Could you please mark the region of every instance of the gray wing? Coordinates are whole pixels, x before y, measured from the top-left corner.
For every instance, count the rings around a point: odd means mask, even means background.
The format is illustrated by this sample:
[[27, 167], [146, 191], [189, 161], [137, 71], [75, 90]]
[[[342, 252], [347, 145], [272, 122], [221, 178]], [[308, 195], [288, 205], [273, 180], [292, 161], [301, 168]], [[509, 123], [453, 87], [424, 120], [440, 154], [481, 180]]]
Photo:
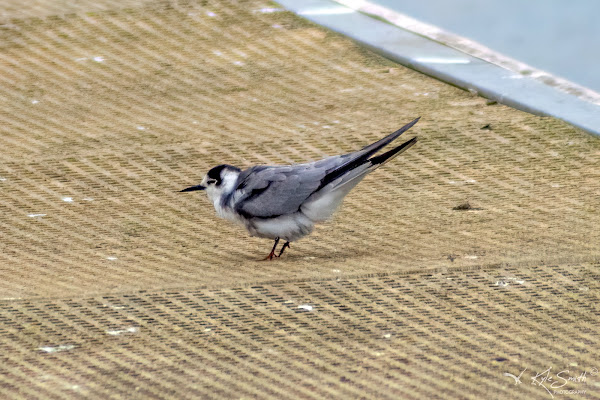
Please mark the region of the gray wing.
[[[397, 131], [358, 151], [348, 154], [329, 157], [315, 162], [288, 166], [260, 166], [252, 167], [242, 172], [238, 178], [236, 190], [233, 195], [234, 210], [247, 217], [273, 217], [296, 212], [309, 197], [332, 183], [337, 182], [349, 176], [350, 172], [367, 163], [371, 164], [370, 157], [412, 127], [420, 119], [417, 118]], [[380, 163], [402, 150], [409, 142], [387, 153], [385, 158], [377, 161]]]
[[302, 204], [316, 191], [320, 188], [323, 180], [328, 173], [347, 162], [349, 155], [335, 156], [311, 163], [286, 166], [256, 166], [243, 171], [238, 178], [236, 191], [233, 198], [235, 211], [247, 217], [273, 217], [293, 213], [299, 210]]

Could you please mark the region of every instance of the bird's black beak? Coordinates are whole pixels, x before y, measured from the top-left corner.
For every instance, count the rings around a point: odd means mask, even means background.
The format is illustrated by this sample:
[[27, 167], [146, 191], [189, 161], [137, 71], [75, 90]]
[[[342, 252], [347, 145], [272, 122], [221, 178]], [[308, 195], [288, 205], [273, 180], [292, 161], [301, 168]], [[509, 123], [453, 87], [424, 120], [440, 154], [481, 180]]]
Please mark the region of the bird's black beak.
[[187, 192], [201, 190], [205, 190], [206, 188], [205, 186], [201, 185], [196, 185], [198, 186], [194, 186], [186, 188], [180, 191], [181, 192]]

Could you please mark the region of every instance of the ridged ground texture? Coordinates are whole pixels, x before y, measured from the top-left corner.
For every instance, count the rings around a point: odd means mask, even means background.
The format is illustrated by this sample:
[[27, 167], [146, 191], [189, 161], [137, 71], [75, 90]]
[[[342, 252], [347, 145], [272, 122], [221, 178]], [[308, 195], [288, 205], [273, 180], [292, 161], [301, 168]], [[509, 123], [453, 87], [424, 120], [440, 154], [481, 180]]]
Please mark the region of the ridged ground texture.
[[[544, 398], [600, 398], [599, 316], [600, 256], [600, 140], [553, 119], [537, 117], [494, 104], [379, 57], [349, 41], [262, 1], [219, 1], [30, 2], [4, 1], [0, 29], [0, 397], [5, 398]], [[289, 249], [281, 260], [261, 262], [272, 245], [218, 219], [204, 194], [176, 192], [199, 182], [210, 167], [223, 163], [243, 166], [300, 162], [358, 149], [419, 116], [423, 118], [405, 137], [420, 136], [417, 145], [366, 179], [351, 193], [335, 218]], [[571, 377], [586, 373], [584, 381], [564, 383], [556, 374], [567, 369]], [[546, 369], [554, 381], [531, 380]], [[504, 372], [518, 375], [526, 368], [519, 384]]]

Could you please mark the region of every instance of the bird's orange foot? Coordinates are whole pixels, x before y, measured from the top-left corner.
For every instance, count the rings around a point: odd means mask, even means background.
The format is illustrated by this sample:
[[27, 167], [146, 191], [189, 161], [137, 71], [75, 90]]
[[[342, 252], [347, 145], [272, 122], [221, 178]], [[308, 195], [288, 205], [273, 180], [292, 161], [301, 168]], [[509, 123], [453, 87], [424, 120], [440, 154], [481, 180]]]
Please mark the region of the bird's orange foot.
[[279, 257], [275, 255], [275, 251], [278, 243], [280, 239], [278, 236], [275, 240], [274, 244], [271, 251], [267, 257], [263, 260], [271, 260], [275, 257]]

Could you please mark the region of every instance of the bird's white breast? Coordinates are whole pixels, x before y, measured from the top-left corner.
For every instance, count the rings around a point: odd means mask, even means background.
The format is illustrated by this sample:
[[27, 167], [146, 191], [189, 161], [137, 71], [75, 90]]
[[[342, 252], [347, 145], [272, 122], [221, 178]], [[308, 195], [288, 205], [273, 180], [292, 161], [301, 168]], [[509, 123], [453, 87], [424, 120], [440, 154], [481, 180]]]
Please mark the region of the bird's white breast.
[[246, 226], [251, 235], [261, 237], [273, 239], [278, 238], [288, 241], [295, 241], [311, 233], [314, 227], [314, 223], [300, 211], [296, 213], [288, 214], [273, 218], [253, 218], [247, 221]]
[[243, 218], [238, 214], [228, 205], [224, 206], [219, 198], [213, 200], [213, 204], [216, 212], [219, 217], [226, 219], [240, 225], [245, 225]]

